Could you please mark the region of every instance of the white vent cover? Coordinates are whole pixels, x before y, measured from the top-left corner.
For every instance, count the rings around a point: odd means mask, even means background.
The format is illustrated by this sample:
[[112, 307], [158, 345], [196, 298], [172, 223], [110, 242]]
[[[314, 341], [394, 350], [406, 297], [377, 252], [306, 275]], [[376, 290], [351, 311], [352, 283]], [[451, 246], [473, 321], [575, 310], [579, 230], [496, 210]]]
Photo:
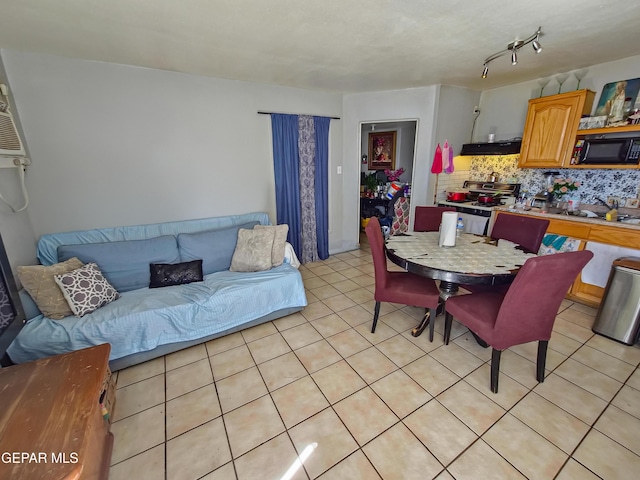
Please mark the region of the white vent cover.
[[0, 112], [0, 155], [15, 156], [24, 156], [25, 152], [16, 128], [11, 113]]

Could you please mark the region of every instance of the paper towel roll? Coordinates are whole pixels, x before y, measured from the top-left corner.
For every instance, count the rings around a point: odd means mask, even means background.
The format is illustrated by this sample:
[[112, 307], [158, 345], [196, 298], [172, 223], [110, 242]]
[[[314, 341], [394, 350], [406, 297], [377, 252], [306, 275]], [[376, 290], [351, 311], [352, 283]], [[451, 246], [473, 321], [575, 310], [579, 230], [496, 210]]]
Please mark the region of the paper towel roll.
[[443, 212], [440, 230], [439, 242], [439, 246], [455, 246], [456, 242], [456, 229], [458, 216], [458, 212]]

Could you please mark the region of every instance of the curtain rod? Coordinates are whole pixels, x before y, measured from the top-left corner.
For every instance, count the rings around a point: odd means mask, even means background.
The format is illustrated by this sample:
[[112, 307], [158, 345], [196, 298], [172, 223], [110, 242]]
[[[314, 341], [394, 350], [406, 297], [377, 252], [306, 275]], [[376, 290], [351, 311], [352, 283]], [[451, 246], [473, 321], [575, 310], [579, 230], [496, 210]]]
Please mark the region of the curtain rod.
[[[276, 114], [281, 114], [283, 113], [275, 112], [271, 112], [259, 111], [256, 113], [265, 115]], [[308, 115], [311, 116], [319, 116], [332, 119], [340, 120], [342, 118], [338, 117], [328, 117], [321, 115]], [[303, 114], [297, 114], [300, 115], [305, 115]]]

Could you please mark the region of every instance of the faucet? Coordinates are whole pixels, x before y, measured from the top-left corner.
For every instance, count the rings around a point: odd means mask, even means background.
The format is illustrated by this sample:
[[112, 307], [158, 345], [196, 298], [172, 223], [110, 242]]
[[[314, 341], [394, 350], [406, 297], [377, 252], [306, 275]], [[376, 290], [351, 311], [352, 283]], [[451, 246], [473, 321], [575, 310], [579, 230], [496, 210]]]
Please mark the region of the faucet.
[[612, 203], [612, 205], [610, 205], [606, 202], [600, 198], [597, 197], [595, 198], [596, 202], [597, 202], [610, 209], [608, 210], [610, 211], [614, 209], [618, 209], [619, 205], [619, 202], [616, 200], [615, 199]]

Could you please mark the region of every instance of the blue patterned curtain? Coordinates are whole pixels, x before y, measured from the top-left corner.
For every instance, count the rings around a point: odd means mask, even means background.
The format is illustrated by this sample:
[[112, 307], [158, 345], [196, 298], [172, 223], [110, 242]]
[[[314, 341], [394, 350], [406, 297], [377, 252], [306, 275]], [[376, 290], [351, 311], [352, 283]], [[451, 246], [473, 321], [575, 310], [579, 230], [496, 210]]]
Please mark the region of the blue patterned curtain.
[[315, 164], [315, 153], [316, 149], [315, 140], [315, 130], [312, 116], [300, 116], [299, 118], [299, 133], [298, 144], [300, 163], [300, 192], [302, 227], [302, 248], [299, 257], [301, 263], [315, 262], [319, 259], [318, 254], [316, 232]]
[[328, 258], [328, 146], [329, 118], [278, 114], [271, 114], [276, 192], [277, 223], [289, 223], [289, 234], [288, 238], [301, 262], [306, 263]]

